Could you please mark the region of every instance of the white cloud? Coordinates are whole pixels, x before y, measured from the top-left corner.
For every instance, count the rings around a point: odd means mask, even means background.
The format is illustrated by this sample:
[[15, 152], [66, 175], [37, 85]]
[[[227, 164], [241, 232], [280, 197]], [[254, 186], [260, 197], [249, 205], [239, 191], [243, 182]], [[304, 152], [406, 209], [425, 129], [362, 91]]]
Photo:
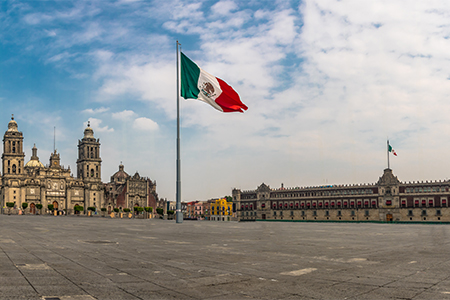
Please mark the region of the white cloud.
[[104, 112], [109, 111], [109, 108], [105, 107], [99, 107], [101, 108], [91, 109], [91, 108], [83, 110], [82, 113], [91, 114], [99, 114]]
[[235, 2], [226, 0], [227, 1], [220, 1], [215, 4], [211, 7], [212, 12], [218, 15], [227, 15], [232, 11], [237, 9], [237, 6]]
[[136, 115], [133, 111], [129, 110], [125, 110], [120, 112], [114, 113], [112, 113], [112, 117], [113, 119], [126, 120], [131, 118], [135, 116]]
[[[114, 130], [113, 128], [109, 128], [109, 126], [107, 126], [101, 127], [100, 125], [102, 122], [102, 120], [94, 118], [89, 118], [90, 126], [94, 131], [103, 132], [114, 132]], [[89, 123], [85, 122], [85, 126], [87, 126], [87, 124]]]
[[148, 118], [142, 117], [135, 119], [134, 123], [133, 124], [133, 128], [138, 130], [149, 131], [154, 131], [158, 129], [159, 128], [158, 124], [154, 121]]

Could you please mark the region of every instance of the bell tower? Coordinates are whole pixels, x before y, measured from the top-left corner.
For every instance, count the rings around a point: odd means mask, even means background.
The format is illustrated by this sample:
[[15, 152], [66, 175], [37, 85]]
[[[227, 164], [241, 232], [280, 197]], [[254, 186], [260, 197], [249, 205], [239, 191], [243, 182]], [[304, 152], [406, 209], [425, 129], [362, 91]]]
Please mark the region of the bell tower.
[[84, 181], [93, 182], [101, 182], [101, 169], [100, 146], [99, 139], [95, 139], [93, 130], [90, 126], [89, 120], [87, 127], [84, 131], [84, 136], [82, 140], [78, 142], [78, 148], [77, 171], [77, 177]]
[[2, 168], [2, 173], [4, 177], [16, 176], [23, 174], [24, 160], [25, 155], [23, 151], [23, 136], [22, 132], [19, 132], [17, 123], [14, 119], [14, 115], [12, 115], [11, 120], [8, 124], [8, 130], [5, 132], [3, 140]]

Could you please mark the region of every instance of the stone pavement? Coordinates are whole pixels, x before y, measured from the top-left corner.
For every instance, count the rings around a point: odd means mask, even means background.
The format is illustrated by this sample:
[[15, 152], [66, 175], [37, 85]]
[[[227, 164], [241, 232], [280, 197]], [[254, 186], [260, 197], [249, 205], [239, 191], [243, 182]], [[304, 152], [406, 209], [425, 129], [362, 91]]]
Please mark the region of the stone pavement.
[[192, 221], [177, 224], [173, 221], [136, 219], [116, 219], [76, 216], [12, 216], [0, 215], [0, 299], [240, 299], [450, 299], [450, 225], [404, 224], [255, 222], [251, 223]]

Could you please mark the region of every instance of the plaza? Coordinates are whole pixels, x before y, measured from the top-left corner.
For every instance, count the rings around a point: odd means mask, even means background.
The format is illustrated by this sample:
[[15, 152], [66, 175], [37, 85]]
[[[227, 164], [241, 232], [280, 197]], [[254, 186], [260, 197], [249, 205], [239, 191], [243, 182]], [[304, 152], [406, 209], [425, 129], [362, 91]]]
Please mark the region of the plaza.
[[114, 219], [98, 217], [72, 216], [0, 215], [0, 299], [261, 299], [450, 299], [449, 248], [450, 225], [433, 224], [329, 223], [303, 222], [227, 222], [185, 221], [179, 225], [172, 221], [156, 219]]

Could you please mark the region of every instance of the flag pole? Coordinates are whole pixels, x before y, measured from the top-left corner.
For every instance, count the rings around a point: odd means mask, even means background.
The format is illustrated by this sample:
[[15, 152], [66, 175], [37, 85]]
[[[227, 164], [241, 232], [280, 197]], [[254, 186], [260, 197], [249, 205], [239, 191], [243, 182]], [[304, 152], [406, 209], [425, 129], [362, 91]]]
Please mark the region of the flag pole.
[[388, 169], [390, 169], [389, 156], [389, 140], [387, 140], [387, 155]]
[[176, 44], [176, 54], [177, 60], [176, 58], [177, 66], [177, 148], [176, 171], [177, 175], [176, 182], [176, 223], [183, 223], [183, 217], [181, 209], [181, 176], [180, 147], [180, 108], [179, 110], [180, 102], [180, 79], [179, 56], [179, 48], [180, 44], [177, 39]]

